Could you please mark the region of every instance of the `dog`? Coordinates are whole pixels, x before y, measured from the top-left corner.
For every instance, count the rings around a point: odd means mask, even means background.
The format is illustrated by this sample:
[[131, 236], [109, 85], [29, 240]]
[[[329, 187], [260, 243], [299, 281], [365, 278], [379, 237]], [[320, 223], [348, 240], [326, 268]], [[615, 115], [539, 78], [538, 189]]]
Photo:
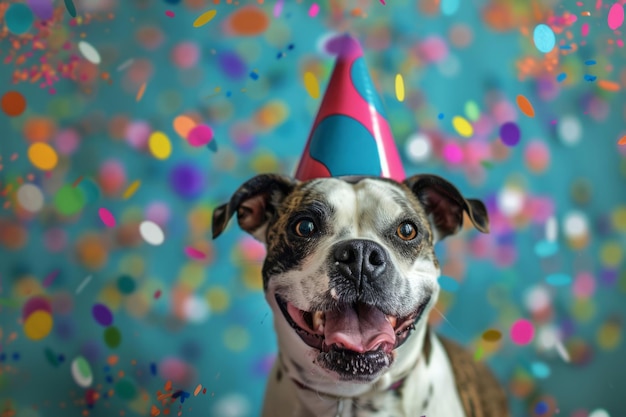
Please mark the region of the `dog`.
[[415, 175], [403, 181], [367, 176], [330, 177], [301, 181], [277, 174], [261, 174], [244, 183], [232, 196], [229, 202], [216, 208], [213, 214], [212, 231], [214, 240], [222, 233], [235, 213], [240, 227], [266, 246], [266, 255], [262, 269], [264, 295], [272, 310], [278, 345], [278, 354], [267, 384], [262, 413], [264, 417], [505, 417], [509, 414], [505, 392], [490, 370], [457, 344], [431, 332], [426, 319], [438, 299], [440, 267], [433, 248], [436, 243], [460, 230], [465, 216], [479, 232], [489, 233], [489, 220], [485, 205], [479, 199], [465, 199], [454, 185], [436, 175]]

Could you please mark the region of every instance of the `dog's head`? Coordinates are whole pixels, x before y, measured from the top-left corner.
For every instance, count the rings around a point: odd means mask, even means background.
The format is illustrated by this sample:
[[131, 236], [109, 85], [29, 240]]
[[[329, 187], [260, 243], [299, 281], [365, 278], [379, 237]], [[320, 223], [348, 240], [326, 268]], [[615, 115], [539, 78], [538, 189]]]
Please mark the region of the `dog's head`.
[[488, 217], [484, 204], [477, 200], [464, 198], [454, 186], [442, 178], [431, 175], [416, 175], [402, 182], [373, 177], [325, 178], [299, 182], [283, 176], [266, 174], [257, 176], [241, 186], [227, 203], [215, 209], [213, 217], [213, 238], [219, 237], [235, 212], [240, 227], [266, 245], [267, 253], [263, 268], [263, 281], [266, 297], [273, 310], [279, 345], [287, 369], [294, 368], [295, 378], [306, 384], [373, 382], [390, 368], [416, 328], [425, 328], [425, 318], [437, 299], [439, 288], [437, 280], [440, 270], [434, 251], [434, 243], [461, 229], [465, 213], [479, 231], [488, 233]]

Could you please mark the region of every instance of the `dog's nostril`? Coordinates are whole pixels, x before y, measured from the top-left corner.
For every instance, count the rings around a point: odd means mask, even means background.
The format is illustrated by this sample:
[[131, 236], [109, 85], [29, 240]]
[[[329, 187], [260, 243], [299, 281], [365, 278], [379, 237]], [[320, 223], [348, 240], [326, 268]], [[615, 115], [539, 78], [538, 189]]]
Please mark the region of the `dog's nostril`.
[[380, 252], [378, 251], [371, 251], [370, 255], [368, 260], [371, 265], [376, 266], [380, 266], [384, 264], [384, 259]]

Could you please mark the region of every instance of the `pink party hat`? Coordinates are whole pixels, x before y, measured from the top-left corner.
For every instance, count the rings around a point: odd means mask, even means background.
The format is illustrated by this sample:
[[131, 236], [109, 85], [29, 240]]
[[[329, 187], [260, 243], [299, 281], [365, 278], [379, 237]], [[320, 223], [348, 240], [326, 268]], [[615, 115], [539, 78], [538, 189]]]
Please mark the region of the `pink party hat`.
[[365, 64], [362, 48], [356, 39], [346, 34], [335, 38], [328, 43], [327, 48], [330, 52], [337, 54], [337, 60], [324, 96], [295, 175], [296, 179], [304, 181], [315, 178], [366, 175], [390, 178], [400, 181], [405, 180], [405, 174], [381, 100], [376, 91]]

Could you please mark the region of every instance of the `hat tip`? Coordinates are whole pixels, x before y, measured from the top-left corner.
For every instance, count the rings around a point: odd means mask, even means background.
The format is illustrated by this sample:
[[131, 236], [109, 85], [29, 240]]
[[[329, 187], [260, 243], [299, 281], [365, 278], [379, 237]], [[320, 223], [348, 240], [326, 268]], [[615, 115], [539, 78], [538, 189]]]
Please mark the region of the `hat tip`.
[[363, 54], [361, 46], [358, 40], [348, 32], [343, 32], [345, 33], [340, 34], [329, 40], [326, 46], [327, 52], [333, 55], [343, 56], [350, 55], [359, 55], [359, 56]]

